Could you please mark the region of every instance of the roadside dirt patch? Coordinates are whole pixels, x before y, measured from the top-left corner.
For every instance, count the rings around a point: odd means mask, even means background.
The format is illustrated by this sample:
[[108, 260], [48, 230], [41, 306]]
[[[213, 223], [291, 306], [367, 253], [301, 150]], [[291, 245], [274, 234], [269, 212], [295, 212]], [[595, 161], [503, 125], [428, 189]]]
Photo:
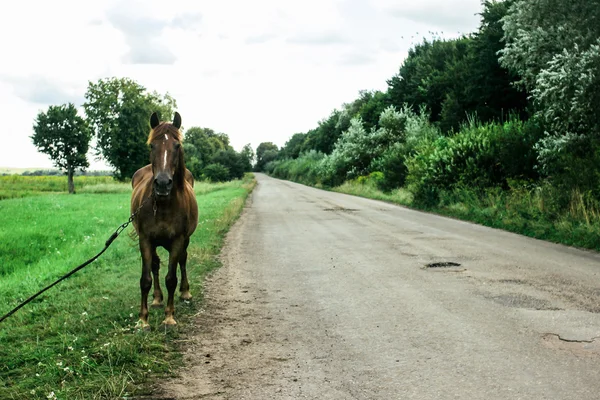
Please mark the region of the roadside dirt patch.
[[257, 388], [272, 387], [272, 395], [264, 398], [295, 398], [294, 394], [282, 393], [283, 381], [294, 380], [294, 355], [281, 350], [288, 339], [275, 337], [269, 333], [275, 331], [275, 325], [279, 323], [280, 316], [271, 314], [264, 306], [267, 300], [264, 290], [257, 287], [250, 271], [230, 266], [245, 263], [244, 255], [238, 247], [243, 241], [241, 224], [236, 224], [230, 232], [222, 254], [223, 265], [205, 280], [204, 294], [205, 304], [193, 323], [195, 330], [182, 345], [186, 367], [182, 368], [178, 377], [165, 383], [156, 389], [151, 400], [168, 399], [240, 399]]

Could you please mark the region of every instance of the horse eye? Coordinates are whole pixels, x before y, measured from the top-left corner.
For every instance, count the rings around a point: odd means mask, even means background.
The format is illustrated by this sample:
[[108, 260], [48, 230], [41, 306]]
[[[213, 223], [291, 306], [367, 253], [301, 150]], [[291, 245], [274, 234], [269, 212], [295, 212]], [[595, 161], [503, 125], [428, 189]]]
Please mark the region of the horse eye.
[[178, 142], [176, 142], [175, 144], [174, 142], [174, 147], [175, 149], [179, 149], [181, 146], [182, 145]]

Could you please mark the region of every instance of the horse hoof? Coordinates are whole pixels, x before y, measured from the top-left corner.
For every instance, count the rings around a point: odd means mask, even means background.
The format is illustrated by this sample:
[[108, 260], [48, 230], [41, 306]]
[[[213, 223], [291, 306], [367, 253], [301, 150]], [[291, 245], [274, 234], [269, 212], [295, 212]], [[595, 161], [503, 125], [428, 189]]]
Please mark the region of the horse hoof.
[[189, 291], [184, 291], [186, 292], [182, 292], [180, 296], [181, 300], [191, 300], [192, 298], [192, 296]]
[[150, 332], [151, 330], [151, 326], [146, 322], [140, 320], [136, 325], [136, 329], [140, 332]]
[[177, 324], [174, 318], [172, 317], [167, 317], [162, 323], [164, 326], [169, 327], [173, 327]]
[[165, 305], [161, 302], [154, 302], [151, 304], [151, 308], [155, 308], [153, 309], [159, 308], [163, 308], [164, 306]]

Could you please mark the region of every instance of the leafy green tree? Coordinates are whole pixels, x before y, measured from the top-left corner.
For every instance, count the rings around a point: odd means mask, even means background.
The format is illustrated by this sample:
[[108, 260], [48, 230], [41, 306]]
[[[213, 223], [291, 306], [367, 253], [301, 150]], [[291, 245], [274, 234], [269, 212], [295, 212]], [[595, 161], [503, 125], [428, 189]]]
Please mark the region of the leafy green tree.
[[256, 155], [257, 161], [255, 166], [255, 170], [260, 172], [264, 170], [265, 165], [269, 162], [274, 160], [278, 157], [279, 151], [278, 146], [270, 142], [263, 142], [259, 144], [256, 150]]
[[[600, 143], [600, 50], [600, 0], [576, 0], [568, 2], [557, 0], [546, 0], [530, 1], [516, 0], [503, 20], [506, 46], [501, 53], [501, 63], [521, 77], [520, 84], [532, 93], [537, 116], [547, 125], [547, 135], [538, 145], [540, 167], [549, 175], [565, 175], [564, 181], [576, 186], [583, 175], [588, 175], [584, 180], [589, 189], [598, 190], [600, 183], [598, 168], [574, 169], [574, 165], [597, 165]], [[580, 160], [588, 157], [589, 162], [582, 164]]]
[[334, 110], [329, 117], [318, 122], [318, 127], [307, 132], [305, 140], [301, 151], [314, 150], [327, 154], [331, 152], [336, 141], [342, 133], [344, 129], [340, 125], [340, 120], [341, 112], [338, 110]]
[[600, 26], [597, 22], [600, 17], [600, 0], [575, 0], [567, 2], [559, 0], [538, 0], [534, 1], [516, 0], [512, 5], [507, 16], [503, 18], [506, 45], [501, 52], [501, 63], [521, 77], [520, 83], [530, 90], [535, 88], [539, 73], [548, 67], [549, 62], [564, 50], [578, 53], [588, 50], [591, 46], [596, 45], [600, 36]]
[[229, 148], [229, 137], [225, 134], [221, 133], [217, 133], [213, 130], [209, 128], [191, 127], [184, 132], [184, 138], [183, 143], [185, 154], [187, 168], [191, 171], [194, 176], [201, 176], [204, 168], [212, 163], [212, 159], [217, 152]]
[[86, 156], [91, 138], [91, 131], [86, 121], [77, 114], [77, 108], [71, 103], [58, 106], [50, 106], [47, 111], [38, 114], [33, 127], [34, 133], [31, 137], [34, 145], [43, 153], [49, 155], [56, 167], [65, 170], [68, 178], [68, 187], [69, 193], [75, 193], [73, 177], [75, 170], [79, 168], [83, 170], [89, 166]]
[[499, 53], [504, 47], [504, 33], [503, 20], [508, 14], [510, 7], [516, 0], [497, 1], [493, 0], [484, 0], [483, 5], [483, 10], [481, 14], [481, 24], [478, 30], [473, 36], [467, 61], [468, 66], [465, 72], [467, 81], [462, 94], [467, 98], [467, 112], [476, 114], [478, 119], [483, 122], [495, 120], [503, 122], [509, 119], [509, 114], [518, 114], [522, 120], [529, 117], [527, 110], [529, 93], [523, 88], [519, 88], [515, 84], [519, 79], [518, 75], [500, 64]]
[[222, 165], [228, 169], [227, 180], [239, 179], [243, 177], [245, 171], [245, 165], [243, 161], [242, 156], [238, 153], [233, 149], [233, 148], [229, 147], [224, 150], [220, 150], [212, 157], [211, 164], [218, 164]]
[[456, 40], [441, 40], [437, 39], [432, 42], [425, 41], [409, 51], [408, 55], [400, 69], [398, 74], [388, 80], [388, 93], [391, 104], [399, 108], [406, 104], [412, 107], [414, 111], [419, 111], [421, 106], [425, 105], [430, 112], [431, 121], [435, 122], [440, 120], [443, 104], [448, 94], [458, 85], [464, 84], [464, 77], [456, 76], [455, 72], [450, 67], [466, 57], [470, 38], [464, 37]]
[[294, 159], [297, 158], [304, 149], [305, 142], [306, 140], [307, 134], [303, 133], [296, 133], [289, 139], [281, 149], [282, 157], [286, 158], [290, 158]]
[[240, 153], [240, 154], [242, 161], [243, 166], [244, 168], [244, 172], [249, 172], [252, 170], [252, 166], [254, 161], [255, 155], [250, 143], [249, 143], [245, 145]]
[[361, 91], [360, 93], [361, 97], [356, 101], [358, 108], [354, 116], [359, 116], [363, 122], [364, 127], [368, 132], [372, 129], [377, 129], [379, 126], [379, 121], [381, 113], [390, 105], [389, 97], [387, 92], [375, 91]]
[[115, 169], [115, 177], [121, 181], [131, 177], [136, 170], [148, 163], [148, 152], [146, 141], [150, 130], [149, 117], [156, 110], [161, 120], [170, 120], [177, 102], [168, 94], [162, 97], [155, 92], [149, 94], [144, 87], [129, 78], [109, 78], [102, 79], [95, 83], [89, 82], [87, 91], [85, 95], [86, 101], [83, 106], [97, 139], [96, 156], [101, 156]]
[[361, 90], [359, 94], [358, 98], [351, 102], [342, 104], [341, 110], [333, 110], [329, 116], [318, 123], [318, 127], [312, 130], [308, 131], [303, 139], [303, 144], [299, 146], [300, 136], [291, 139], [289, 145], [284, 146], [282, 156], [296, 158], [302, 152], [311, 150], [315, 150], [322, 153], [329, 154], [333, 151], [336, 141], [341, 137], [342, 133], [346, 131], [350, 128], [352, 118], [359, 117], [363, 122], [364, 128], [369, 131], [378, 127], [379, 114], [391, 103], [387, 94], [379, 91], [373, 91]]

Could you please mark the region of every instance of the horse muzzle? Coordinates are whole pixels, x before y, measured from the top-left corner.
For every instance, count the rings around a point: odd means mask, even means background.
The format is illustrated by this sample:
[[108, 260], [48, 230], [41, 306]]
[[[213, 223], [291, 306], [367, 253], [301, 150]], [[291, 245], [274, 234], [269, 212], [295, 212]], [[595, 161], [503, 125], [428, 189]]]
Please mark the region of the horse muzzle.
[[173, 184], [173, 179], [165, 174], [158, 174], [154, 181], [154, 189], [157, 196], [168, 196], [172, 190]]

